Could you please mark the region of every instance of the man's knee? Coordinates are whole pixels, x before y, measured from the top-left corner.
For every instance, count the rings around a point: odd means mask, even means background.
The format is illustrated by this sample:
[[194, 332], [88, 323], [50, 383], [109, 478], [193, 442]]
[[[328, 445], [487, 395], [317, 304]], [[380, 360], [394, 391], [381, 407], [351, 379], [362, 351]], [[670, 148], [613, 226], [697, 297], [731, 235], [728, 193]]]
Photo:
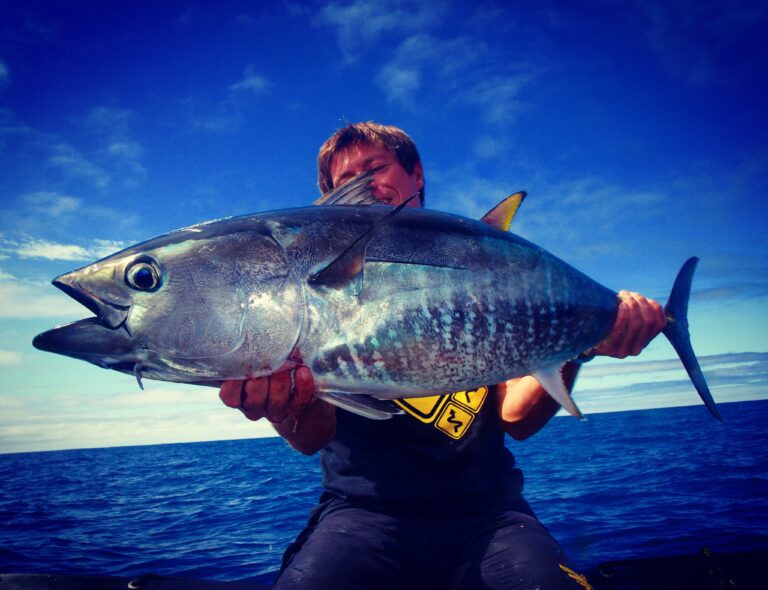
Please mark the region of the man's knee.
[[539, 521], [527, 515], [516, 513], [510, 513], [500, 520], [498, 527], [476, 537], [464, 556], [461, 574], [455, 578], [455, 588], [479, 587], [493, 589], [524, 589], [535, 588], [570, 589], [585, 588], [569, 572], [573, 571], [568, 565], [568, 560], [563, 550]]
[[275, 585], [279, 590], [318, 589], [341, 589], [398, 588], [397, 580], [403, 577], [403, 561], [399, 559], [397, 542], [389, 532], [386, 523], [360, 522], [361, 517], [350, 511], [343, 511], [325, 516], [311, 532], [288, 560]]

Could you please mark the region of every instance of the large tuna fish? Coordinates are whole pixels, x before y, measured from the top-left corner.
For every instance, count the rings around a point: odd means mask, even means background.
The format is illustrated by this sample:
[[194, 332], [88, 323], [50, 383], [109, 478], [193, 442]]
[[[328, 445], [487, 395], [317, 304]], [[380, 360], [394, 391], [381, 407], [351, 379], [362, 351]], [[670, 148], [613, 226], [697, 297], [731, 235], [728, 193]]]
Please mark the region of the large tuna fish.
[[[55, 284], [98, 316], [46, 331], [33, 340], [37, 348], [71, 356], [105, 367], [151, 379], [215, 385], [224, 380], [257, 377], [300, 365], [310, 366], [321, 398], [369, 417], [385, 418], [396, 411], [386, 399], [432, 395], [470, 389], [533, 373], [553, 397], [571, 413], [581, 416], [560, 379], [560, 366], [603, 340], [611, 330], [618, 308], [617, 295], [539, 247], [504, 230], [511, 216], [492, 212], [482, 222], [440, 212], [400, 207], [332, 205], [275, 211], [203, 223], [153, 238], [53, 280]], [[704, 401], [715, 416], [720, 418], [690, 346], [686, 322], [687, 302], [696, 259], [690, 259], [682, 269], [667, 307], [668, 334]], [[352, 202], [364, 201], [367, 182], [352, 183]]]

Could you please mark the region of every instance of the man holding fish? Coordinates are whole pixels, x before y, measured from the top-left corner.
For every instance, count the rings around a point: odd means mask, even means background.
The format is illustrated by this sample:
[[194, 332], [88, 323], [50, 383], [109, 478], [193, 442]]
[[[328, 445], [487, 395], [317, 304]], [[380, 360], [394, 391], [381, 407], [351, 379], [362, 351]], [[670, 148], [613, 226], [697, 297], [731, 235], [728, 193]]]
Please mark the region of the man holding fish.
[[[522, 495], [523, 475], [514, 465], [514, 458], [504, 445], [504, 434], [522, 441], [539, 431], [560, 408], [535, 376], [528, 376], [468, 391], [396, 401], [400, 414], [388, 420], [369, 420], [317, 399], [311, 370], [304, 366], [263, 378], [224, 382], [219, 393], [224, 404], [240, 410], [250, 420], [268, 419], [291, 446], [306, 455], [321, 451], [324, 492], [304, 531], [286, 553], [276, 587], [286, 588], [582, 588], [590, 585], [568, 566], [563, 552], [534, 515]], [[419, 207], [424, 205], [424, 171], [414, 142], [400, 129], [370, 122], [347, 125], [322, 144], [318, 158], [319, 188], [324, 194], [365, 172], [371, 172], [370, 191], [380, 205]], [[622, 291], [616, 320], [608, 338], [583, 355], [583, 361], [597, 354], [620, 358], [638, 354], [666, 325], [662, 306], [637, 293]], [[562, 367], [562, 382], [570, 391], [579, 369], [578, 359]]]

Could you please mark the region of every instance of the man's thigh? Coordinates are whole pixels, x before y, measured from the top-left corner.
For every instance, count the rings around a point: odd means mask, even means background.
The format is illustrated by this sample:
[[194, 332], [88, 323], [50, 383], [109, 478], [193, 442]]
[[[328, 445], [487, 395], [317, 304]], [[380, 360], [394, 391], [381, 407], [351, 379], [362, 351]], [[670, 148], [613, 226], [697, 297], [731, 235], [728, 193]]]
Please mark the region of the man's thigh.
[[399, 590], [410, 576], [411, 561], [402, 538], [410, 539], [399, 520], [391, 516], [349, 507], [332, 510], [322, 515], [317, 523], [305, 531], [299, 539], [299, 546], [295, 547], [276, 583], [278, 590], [310, 589], [315, 590], [333, 589], [337, 590], [386, 588]]
[[562, 549], [541, 523], [530, 515], [510, 511], [499, 514], [489, 523], [476, 527], [476, 532], [469, 537], [459, 559], [460, 565], [453, 578], [451, 587], [457, 589], [471, 588], [496, 589], [524, 589], [543, 588], [556, 590], [590, 588], [585, 579], [579, 581], [580, 577], [568, 564], [568, 560]]

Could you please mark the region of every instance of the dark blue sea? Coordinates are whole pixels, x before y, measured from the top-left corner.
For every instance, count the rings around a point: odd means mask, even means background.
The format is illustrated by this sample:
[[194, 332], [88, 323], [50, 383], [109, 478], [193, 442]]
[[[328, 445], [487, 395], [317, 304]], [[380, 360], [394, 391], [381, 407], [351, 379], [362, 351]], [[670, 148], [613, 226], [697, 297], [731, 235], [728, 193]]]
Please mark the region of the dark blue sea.
[[[269, 580], [279, 564], [283, 549], [297, 535], [319, 493], [320, 476], [316, 458], [299, 456], [277, 438], [234, 441], [0, 455], [0, 572], [51, 572], [130, 576], [147, 572], [196, 578]], [[768, 549], [768, 400], [720, 405], [725, 424], [714, 421], [702, 406], [592, 415], [584, 424], [570, 417], [555, 418], [543, 431], [524, 443], [508, 442], [526, 475], [526, 496], [540, 518], [581, 567], [608, 560], [695, 553], [708, 546], [717, 552]]]

